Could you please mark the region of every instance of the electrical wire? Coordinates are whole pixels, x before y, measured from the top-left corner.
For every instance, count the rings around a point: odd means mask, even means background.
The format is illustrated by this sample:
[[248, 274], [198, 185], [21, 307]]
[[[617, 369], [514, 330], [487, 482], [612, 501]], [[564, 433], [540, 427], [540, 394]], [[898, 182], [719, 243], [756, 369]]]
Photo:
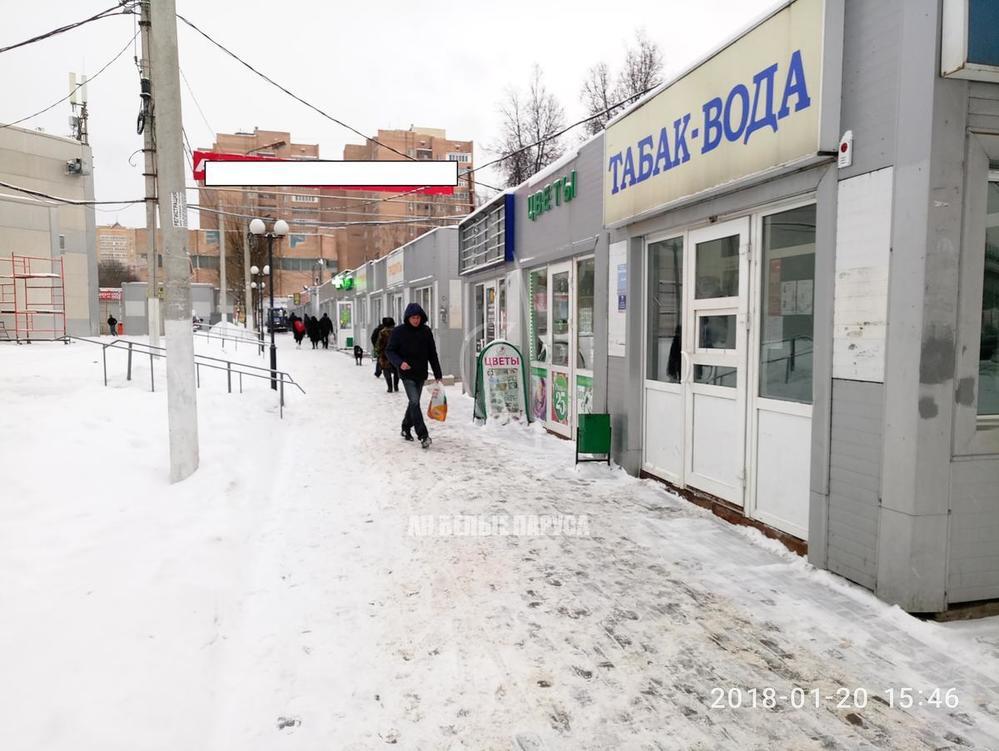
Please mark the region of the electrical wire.
[[129, 46], [134, 42], [137, 32], [129, 41], [121, 51], [93, 75], [76, 86], [68, 95], [61, 98], [47, 107], [32, 114], [11, 122], [10, 123], [0, 124], [0, 129], [10, 127], [31, 119], [48, 111], [70, 98], [81, 88], [94, 80], [117, 60], [127, 51]]
[[[359, 136], [408, 160], [415, 161], [415, 158], [375, 139], [367, 136], [357, 129], [338, 119], [294, 93], [251, 65], [180, 14], [176, 14], [178, 18], [214, 45], [255, 74], [297, 101], [324, 117]], [[497, 188], [481, 183], [476, 183], [493, 190], [498, 190]]]
[[117, 201], [93, 201], [73, 199], [56, 196], [0, 181], [0, 187], [4, 187], [22, 193], [60, 203], [82, 206], [111, 205], [119, 205], [145, 203], [145, 198], [140, 199]]
[[[418, 219], [406, 220], [351, 221], [335, 222], [293, 221], [288, 223], [302, 226], [338, 228], [351, 226], [392, 225], [405, 225], [422, 224], [426, 226], [441, 226], [430, 222], [458, 219], [462, 220], [463, 216], [452, 216], [448, 217], [423, 217]], [[224, 211], [195, 204], [188, 204], [188, 209], [217, 215], [248, 219], [258, 218], [255, 215]]]
[[201, 115], [202, 119], [209, 131], [213, 136], [217, 133], [209, 123], [205, 114], [182, 68], [178, 67], [180, 74], [197, 109]]
[[41, 41], [82, 26], [88, 23], [117, 15], [133, 15], [133, 10], [123, 4], [116, 4], [116, 5], [86, 19], [60, 27], [15, 44], [0, 47], [0, 53], [4, 53], [27, 45]]

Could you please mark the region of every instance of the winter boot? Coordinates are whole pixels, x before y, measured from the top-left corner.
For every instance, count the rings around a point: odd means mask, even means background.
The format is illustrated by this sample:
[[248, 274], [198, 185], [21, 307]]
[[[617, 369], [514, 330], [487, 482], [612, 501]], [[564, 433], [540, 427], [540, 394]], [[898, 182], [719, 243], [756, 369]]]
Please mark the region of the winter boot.
[[401, 432], [401, 436], [407, 441], [414, 441], [414, 437], [412, 436], [411, 429], [407, 428], [403, 428]]
[[427, 436], [422, 438], [420, 442], [423, 449], [428, 449], [432, 442], [431, 437]]

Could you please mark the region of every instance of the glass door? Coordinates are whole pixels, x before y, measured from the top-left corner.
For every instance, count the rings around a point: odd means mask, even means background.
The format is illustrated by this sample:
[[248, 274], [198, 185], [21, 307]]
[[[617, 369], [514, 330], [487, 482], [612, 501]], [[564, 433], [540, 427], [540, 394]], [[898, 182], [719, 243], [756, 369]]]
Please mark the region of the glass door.
[[485, 319], [483, 323], [485, 340], [486, 344], [493, 341], [497, 338], [497, 282], [494, 280], [484, 284], [485, 298]]
[[546, 266], [529, 272], [529, 326], [530, 395], [532, 419], [544, 423], [548, 418], [549, 365], [548, 361], [551, 342], [549, 334], [549, 316], [548, 271]]
[[691, 362], [690, 375], [685, 374], [684, 436], [685, 482], [739, 506], [743, 505], [746, 482], [745, 472], [748, 302], [748, 263], [749, 219], [744, 218], [689, 232], [689, 261], [687, 265], [686, 314], [685, 329], [691, 333], [682, 344]]
[[575, 416], [581, 413], [591, 413], [593, 409], [593, 371], [595, 352], [594, 317], [594, 258], [577, 259], [575, 269], [575, 314], [574, 318], [575, 340], [574, 376], [575, 388], [574, 392], [573, 427], [579, 423]]
[[684, 385], [690, 361], [684, 349], [684, 240], [682, 236], [655, 239], [647, 243], [645, 254], [645, 338], [643, 440], [643, 469], [682, 488], [684, 479], [685, 393]]
[[563, 263], [549, 266], [550, 283], [548, 288], [551, 338], [550, 366], [551, 397], [548, 418], [548, 427], [554, 432], [567, 436], [571, 435], [571, 424], [572, 420], [570, 386], [572, 382], [572, 359], [574, 355], [571, 314], [573, 309], [573, 301], [571, 271], [571, 263]]

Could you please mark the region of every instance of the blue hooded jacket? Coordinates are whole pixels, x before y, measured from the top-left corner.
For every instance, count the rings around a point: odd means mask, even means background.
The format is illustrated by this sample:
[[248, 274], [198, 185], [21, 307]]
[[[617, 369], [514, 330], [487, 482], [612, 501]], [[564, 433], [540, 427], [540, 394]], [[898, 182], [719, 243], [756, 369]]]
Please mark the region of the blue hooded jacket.
[[[433, 334], [427, 324], [427, 315], [418, 303], [410, 303], [405, 310], [402, 323], [393, 329], [386, 351], [387, 358], [397, 369], [402, 379], [422, 382], [428, 379], [428, 363], [436, 379], [440, 379], [442, 375]], [[409, 322], [409, 318], [415, 315], [420, 315], [420, 326], [414, 327]], [[403, 370], [401, 366], [403, 362], [409, 364], [409, 369]]]

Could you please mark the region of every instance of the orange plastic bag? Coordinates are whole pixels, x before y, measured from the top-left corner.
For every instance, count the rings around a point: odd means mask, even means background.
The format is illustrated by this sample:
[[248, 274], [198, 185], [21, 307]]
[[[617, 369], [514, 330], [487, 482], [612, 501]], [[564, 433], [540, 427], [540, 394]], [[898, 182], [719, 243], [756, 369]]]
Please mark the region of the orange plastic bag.
[[430, 401], [427, 412], [427, 416], [431, 419], [443, 422], [446, 420], [447, 412], [447, 402], [446, 395], [443, 388], [439, 386], [435, 386], [431, 394]]

